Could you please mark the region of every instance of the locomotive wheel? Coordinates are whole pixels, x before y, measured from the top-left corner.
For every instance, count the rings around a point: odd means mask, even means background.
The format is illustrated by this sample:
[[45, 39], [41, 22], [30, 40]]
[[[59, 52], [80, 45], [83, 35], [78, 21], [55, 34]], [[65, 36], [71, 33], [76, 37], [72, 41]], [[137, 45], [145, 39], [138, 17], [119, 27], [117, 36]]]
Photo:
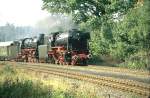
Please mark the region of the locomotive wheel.
[[83, 66], [87, 66], [87, 60], [85, 58], [83, 61], [82, 59], [82, 64]]
[[72, 57], [72, 60], [71, 65], [77, 65], [78, 61], [79, 61], [79, 57], [76, 55]]
[[49, 56], [47, 59], [47, 62], [53, 64], [55, 64], [55, 58], [54, 60], [53, 56]]
[[73, 59], [71, 63], [71, 65], [75, 65], [76, 64], [76, 60]]

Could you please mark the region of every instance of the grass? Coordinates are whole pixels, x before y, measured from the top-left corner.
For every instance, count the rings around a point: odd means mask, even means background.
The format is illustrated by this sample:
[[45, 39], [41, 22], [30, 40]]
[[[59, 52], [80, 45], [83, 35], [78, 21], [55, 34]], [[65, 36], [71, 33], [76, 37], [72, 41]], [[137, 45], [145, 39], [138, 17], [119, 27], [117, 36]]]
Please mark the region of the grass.
[[80, 84], [72, 82], [66, 82], [66, 80], [60, 79], [59, 78], [47, 79], [48, 75], [47, 77], [44, 75], [38, 75], [42, 77], [35, 78], [35, 73], [29, 74], [28, 74], [23, 70], [19, 70], [15, 69], [10, 65], [6, 65], [0, 68], [0, 98], [102, 98], [100, 97], [96, 97], [95, 92], [93, 93], [86, 90], [82, 90], [82, 88]]
[[[133, 96], [123, 95], [123, 92], [119, 91], [119, 92], [106, 87], [102, 87], [89, 83], [82, 81], [75, 80], [47, 74], [42, 74], [37, 72], [33, 72], [21, 69], [16, 69], [10, 65], [5, 64], [4, 66], [0, 67], [0, 98], [109, 98], [108, 95], [112, 95], [111, 96], [110, 98], [116, 98], [116, 95], [118, 98], [133, 98]], [[115, 97], [113, 97], [114, 95], [115, 93]], [[136, 98], [140, 98], [142, 97], [138, 97]], [[120, 97], [117, 96], [122, 96]]]
[[19, 74], [16, 70], [11, 67], [12, 66], [6, 65], [8, 66], [3, 67], [3, 69], [1, 69], [0, 74], [0, 98], [51, 98], [52, 94], [51, 93], [51, 88], [45, 87], [42, 85], [41, 86], [41, 82], [36, 82], [36, 83], [31, 80], [32, 79], [27, 79], [26, 77], [20, 76], [23, 74]]

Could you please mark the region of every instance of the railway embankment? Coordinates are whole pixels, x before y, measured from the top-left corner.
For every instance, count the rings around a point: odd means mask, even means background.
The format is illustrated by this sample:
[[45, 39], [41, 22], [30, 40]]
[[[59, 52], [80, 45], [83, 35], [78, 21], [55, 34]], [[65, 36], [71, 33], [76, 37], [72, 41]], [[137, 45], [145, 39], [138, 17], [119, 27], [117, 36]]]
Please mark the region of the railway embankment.
[[[43, 74], [44, 77], [49, 77], [47, 76], [52, 75], [67, 78], [65, 79], [70, 79], [87, 82], [88, 83], [96, 84], [98, 86], [104, 86], [121, 91], [135, 94], [136, 95], [143, 96], [143, 98], [145, 98], [149, 96], [149, 91], [150, 87], [149, 82], [149, 74], [147, 71], [129, 70], [125, 69], [123, 72], [123, 69], [118, 68], [104, 67], [88, 66], [68, 66], [54, 65], [38, 63], [24, 63], [8, 62], [4, 62], [11, 65], [13, 65], [17, 68], [22, 69], [24, 69], [29, 72], [27, 73], [34, 72], [39, 76], [41, 74]], [[136, 75], [133, 73], [137, 73]], [[124, 98], [123, 96], [122, 98]]]

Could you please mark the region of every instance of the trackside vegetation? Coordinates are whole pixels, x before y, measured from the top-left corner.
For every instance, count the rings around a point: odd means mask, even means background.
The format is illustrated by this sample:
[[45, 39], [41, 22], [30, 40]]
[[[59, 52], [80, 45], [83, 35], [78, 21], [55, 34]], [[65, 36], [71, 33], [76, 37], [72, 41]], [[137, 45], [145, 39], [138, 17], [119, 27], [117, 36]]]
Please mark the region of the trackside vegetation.
[[48, 74], [44, 74], [39, 72], [36, 72], [18, 68], [16, 68], [16, 66], [9, 65], [5, 63], [1, 63], [0, 66], [0, 98], [144, 98], [141, 96], [133, 94], [135, 93], [130, 93], [116, 90], [116, 89], [111, 88], [104, 86], [97, 85], [92, 83], [88, 83], [87, 81], [81, 81], [73, 79], [63, 78], [65, 77], [56, 76]]
[[19, 72], [18, 74], [17, 71], [13, 68], [11, 66], [7, 65], [7, 66], [1, 69], [0, 72], [0, 98], [50, 98], [46, 96], [51, 96], [51, 91], [49, 91], [49, 89], [45, 87], [39, 85], [39, 83], [34, 83], [32, 80], [28, 79], [24, 78], [26, 77], [22, 77], [18, 76]]
[[45, 81], [42, 79], [38, 79], [34, 77], [29, 77], [31, 76], [31, 72], [30, 75], [30, 76], [25, 73], [23, 72], [25, 71], [21, 71], [14, 68], [9, 65], [7, 65], [2, 68], [0, 68], [0, 98], [91, 98], [91, 97], [95, 98], [99, 98], [100, 97], [96, 96], [96, 92], [90, 92], [84, 88], [81, 87], [83, 91], [78, 90], [80, 86], [80, 85], [74, 83], [70, 85], [64, 83], [64, 84], [57, 81], [50, 81], [52, 80]]

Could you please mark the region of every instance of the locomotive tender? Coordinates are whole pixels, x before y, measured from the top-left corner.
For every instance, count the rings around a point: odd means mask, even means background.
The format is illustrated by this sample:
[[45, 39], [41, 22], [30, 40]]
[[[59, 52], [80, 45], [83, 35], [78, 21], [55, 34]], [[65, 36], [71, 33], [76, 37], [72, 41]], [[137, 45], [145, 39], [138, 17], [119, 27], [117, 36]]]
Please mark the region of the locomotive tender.
[[18, 44], [15, 46], [21, 48], [16, 50], [14, 50], [18, 53], [15, 58], [16, 61], [35, 62], [43, 62], [59, 64], [63, 65], [67, 64], [68, 65], [87, 65], [87, 62], [89, 58], [89, 47], [88, 42], [90, 38], [90, 34], [87, 32], [83, 32], [75, 29], [65, 32], [54, 32], [47, 36], [43, 34], [40, 34], [39, 37], [27, 38], [26, 38], [19, 41], [17, 42], [21, 44]]

